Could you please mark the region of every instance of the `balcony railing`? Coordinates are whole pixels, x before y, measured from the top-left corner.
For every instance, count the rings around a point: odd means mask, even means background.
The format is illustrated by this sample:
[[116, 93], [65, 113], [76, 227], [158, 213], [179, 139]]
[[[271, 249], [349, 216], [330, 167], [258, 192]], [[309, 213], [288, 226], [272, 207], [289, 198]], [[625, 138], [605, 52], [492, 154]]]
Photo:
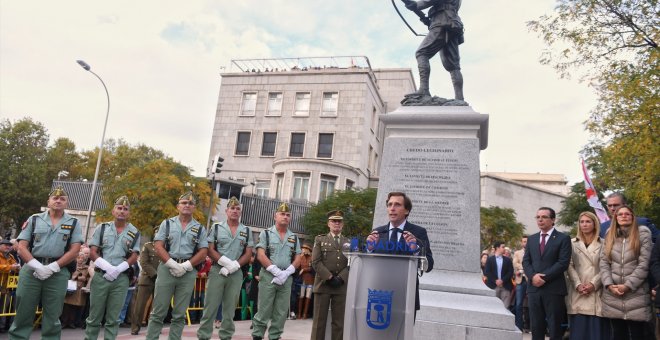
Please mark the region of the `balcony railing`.
[[[248, 194], [243, 194], [241, 198], [242, 208], [241, 222], [247, 226], [262, 228], [270, 228], [274, 223], [274, 213], [283, 201], [274, 199], [260, 197]], [[304, 215], [308, 212], [311, 207], [307, 204], [295, 203], [287, 202], [291, 211], [292, 219], [289, 228], [292, 232], [306, 234], [302, 221]]]

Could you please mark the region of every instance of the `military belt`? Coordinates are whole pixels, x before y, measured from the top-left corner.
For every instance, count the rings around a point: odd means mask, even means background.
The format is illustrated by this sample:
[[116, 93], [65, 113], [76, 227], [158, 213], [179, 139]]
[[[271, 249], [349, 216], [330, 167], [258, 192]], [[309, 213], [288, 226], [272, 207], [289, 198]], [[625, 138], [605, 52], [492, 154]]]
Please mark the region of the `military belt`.
[[61, 257], [54, 258], [56, 257], [34, 257], [34, 259], [35, 259], [44, 265], [47, 265], [53, 262], [56, 262]]

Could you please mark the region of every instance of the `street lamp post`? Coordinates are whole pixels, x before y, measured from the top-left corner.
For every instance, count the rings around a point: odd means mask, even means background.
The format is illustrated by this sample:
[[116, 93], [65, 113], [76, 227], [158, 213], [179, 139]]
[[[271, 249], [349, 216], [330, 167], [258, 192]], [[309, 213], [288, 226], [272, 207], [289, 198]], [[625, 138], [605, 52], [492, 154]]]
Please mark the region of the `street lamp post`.
[[85, 238], [84, 240], [86, 244], [87, 242], [90, 228], [91, 216], [93, 205], [95, 198], [98, 176], [102, 157], [104, 141], [109, 114], [110, 104], [110, 100], [108, 91], [106, 86], [102, 79], [95, 73], [91, 69], [90, 65], [82, 60], [77, 60], [77, 62], [80, 66], [94, 75], [98, 79], [99, 79], [103, 86], [106, 94], [107, 100], [107, 108], [105, 120], [97, 161], [92, 187], [89, 203], [87, 215]]

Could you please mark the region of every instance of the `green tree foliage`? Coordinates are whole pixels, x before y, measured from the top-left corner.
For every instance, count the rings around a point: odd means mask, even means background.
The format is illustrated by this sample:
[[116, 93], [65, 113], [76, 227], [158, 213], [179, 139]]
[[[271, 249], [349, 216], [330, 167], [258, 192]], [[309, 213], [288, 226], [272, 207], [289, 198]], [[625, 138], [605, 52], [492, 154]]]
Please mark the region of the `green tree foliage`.
[[303, 223], [306, 232], [312, 240], [317, 235], [327, 233], [329, 230], [327, 226], [327, 213], [332, 210], [341, 209], [344, 213], [344, 228], [342, 233], [347, 236], [360, 236], [365, 237], [372, 229], [374, 211], [376, 196], [376, 189], [362, 189], [356, 190], [336, 191], [324, 200], [312, 206], [303, 219]]
[[587, 163], [593, 174], [599, 181], [599, 190], [614, 190], [623, 192], [635, 206], [636, 213], [656, 220], [660, 219], [660, 187], [658, 127], [660, 123], [660, 59], [658, 15], [660, 8], [657, 0], [559, 0], [554, 14], [545, 16], [529, 23], [529, 27], [538, 33], [552, 49], [562, 51], [549, 53], [542, 62], [552, 65], [563, 77], [575, 72], [581, 72], [598, 94], [598, 102], [585, 124], [586, 129], [593, 135], [592, 140], [583, 150]]
[[45, 186], [50, 187], [51, 181], [58, 178], [58, 174], [62, 171], [66, 171], [67, 175], [62, 177], [61, 179], [75, 179], [80, 176], [74, 171], [80, 166], [81, 158], [76, 149], [75, 143], [71, 140], [67, 138], [58, 138], [48, 149], [45, 165], [47, 167], [46, 174], [46, 181]]
[[153, 235], [153, 227], [160, 225], [164, 219], [178, 214], [176, 207], [179, 195], [191, 189], [199, 201], [193, 217], [204, 225], [208, 211], [210, 195], [210, 187], [206, 179], [192, 177], [188, 168], [170, 159], [157, 159], [150, 161], [143, 165], [130, 167], [123, 176], [110, 179], [104, 183], [104, 189], [103, 198], [106, 203], [107, 207], [98, 213], [98, 221], [112, 220], [111, 210], [117, 197], [124, 195], [128, 196], [131, 203], [131, 216], [130, 221], [145, 235]]
[[480, 207], [480, 217], [481, 221], [480, 230], [480, 235], [481, 249], [486, 249], [491, 247], [495, 241], [501, 241], [510, 247], [515, 247], [519, 244], [524, 232], [524, 225], [517, 221], [516, 214], [514, 210], [510, 208], [503, 208], [495, 206], [487, 207]]
[[8, 120], [0, 120], [0, 184], [0, 229], [2, 236], [12, 228], [19, 226], [29, 215], [40, 210], [40, 206], [46, 204], [49, 187], [44, 186], [46, 175], [46, 170], [44, 166], [47, 156], [47, 145], [49, 137], [45, 128], [42, 124], [27, 118], [12, 123]]

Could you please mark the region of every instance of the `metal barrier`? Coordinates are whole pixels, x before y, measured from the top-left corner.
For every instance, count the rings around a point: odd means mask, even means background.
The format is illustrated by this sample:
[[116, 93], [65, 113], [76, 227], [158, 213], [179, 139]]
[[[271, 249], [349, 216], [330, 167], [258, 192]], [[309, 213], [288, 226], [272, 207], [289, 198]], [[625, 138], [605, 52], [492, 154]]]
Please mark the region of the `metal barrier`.
[[[273, 199], [259, 197], [247, 194], [241, 195], [241, 202], [243, 206], [241, 218], [241, 222], [247, 226], [263, 228], [270, 228], [274, 223], [273, 215], [282, 201]], [[292, 214], [292, 219], [289, 226], [290, 230], [296, 233], [305, 234], [305, 230], [302, 221], [303, 217], [311, 208], [309, 204], [305, 204], [289, 202], [288, 204]]]
[[[9, 275], [6, 273], [0, 275], [0, 317], [12, 317], [16, 316], [16, 290], [18, 286], [19, 275]], [[35, 328], [41, 322], [42, 310], [41, 304], [39, 305], [35, 313], [36, 318], [34, 322]]]

